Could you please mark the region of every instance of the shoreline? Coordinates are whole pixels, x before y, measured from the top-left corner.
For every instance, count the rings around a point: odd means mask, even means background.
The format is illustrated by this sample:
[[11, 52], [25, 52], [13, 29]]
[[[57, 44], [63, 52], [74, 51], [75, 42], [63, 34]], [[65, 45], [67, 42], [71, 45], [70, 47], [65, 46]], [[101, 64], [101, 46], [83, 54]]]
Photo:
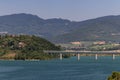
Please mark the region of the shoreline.
[[[0, 61], [42, 61], [49, 60], [60, 59], [58, 58], [53, 58], [51, 59], [41, 59], [43, 60], [39, 59], [27, 59], [23, 60], [19, 59], [0, 59]], [[110, 54], [98, 54], [99, 58], [100, 56], [104, 57], [108, 57], [106, 56], [111, 57], [113, 56]], [[84, 57], [83, 56], [89, 57], [88, 56], [92, 57], [90, 56], [93, 56], [94, 58], [95, 54], [81, 54], [80, 56]], [[77, 55], [73, 55], [75, 56], [71, 56], [66, 59], [69, 59], [71, 57], [77, 57]], [[118, 56], [120, 56], [120, 54], [116, 54], [115, 57]], [[65, 59], [67, 58], [62, 58]]]

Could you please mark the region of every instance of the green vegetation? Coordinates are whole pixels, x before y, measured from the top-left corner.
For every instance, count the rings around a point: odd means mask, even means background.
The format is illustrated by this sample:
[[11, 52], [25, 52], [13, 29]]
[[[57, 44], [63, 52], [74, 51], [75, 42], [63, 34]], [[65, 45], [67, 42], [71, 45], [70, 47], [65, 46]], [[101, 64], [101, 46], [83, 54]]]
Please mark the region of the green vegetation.
[[43, 19], [35, 15], [30, 14], [26, 14], [22, 13], [23, 14], [17, 14], [2, 16], [0, 16], [0, 30], [2, 31], [4, 30], [10, 33], [15, 34], [19, 34], [21, 33], [26, 34], [30, 34], [41, 35], [55, 43], [67, 43], [77, 41], [114, 41], [119, 42], [120, 40], [120, 16], [107, 16], [94, 19], [92, 19], [80, 22], [72, 21], [64, 19], [57, 18], [49, 19]]
[[108, 77], [108, 80], [120, 80], [120, 72], [113, 72], [111, 76]]
[[95, 51], [99, 51], [112, 50], [116, 50], [120, 49], [120, 45], [118, 44], [105, 44], [103, 45], [95, 45], [89, 46], [89, 50]]
[[77, 41], [114, 41], [119, 42], [120, 40], [120, 26], [119, 28], [120, 24], [120, 16], [104, 16], [106, 17], [95, 18], [97, 19], [92, 19], [80, 22], [76, 23], [78, 24], [74, 23], [74, 26], [76, 26], [75, 28], [77, 29], [73, 30], [72, 31], [62, 35], [58, 35], [58, 36], [54, 38], [55, 41], [59, 43], [61, 42], [61, 43]]
[[42, 38], [36, 36], [22, 35], [17, 36], [15, 35], [7, 35], [3, 36], [0, 36], [0, 58], [3, 59], [19, 59], [23, 60], [28, 59], [37, 59], [41, 60], [45, 59], [49, 59], [58, 57], [58, 55], [48, 54], [43, 52], [43, 50], [60, 50], [60, 47], [55, 46], [55, 45], [48, 41]]

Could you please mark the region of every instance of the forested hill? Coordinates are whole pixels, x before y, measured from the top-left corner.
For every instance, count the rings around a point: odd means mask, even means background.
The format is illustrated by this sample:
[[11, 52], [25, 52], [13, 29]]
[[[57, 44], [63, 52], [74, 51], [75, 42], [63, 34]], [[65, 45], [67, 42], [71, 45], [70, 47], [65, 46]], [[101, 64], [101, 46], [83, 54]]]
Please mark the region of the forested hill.
[[53, 42], [61, 43], [61, 42], [65, 43], [63, 42], [79, 41], [83, 40], [88, 41], [100, 40], [113, 41], [120, 41], [120, 16], [106, 16], [94, 19], [87, 20], [83, 21], [72, 21], [65, 19], [58, 18], [48, 19], [43, 19], [35, 15], [22, 13], [20, 14], [14, 14], [10, 15], [0, 16], [0, 32], [4, 32], [5, 31], [11, 34], [24, 34], [35, 35], [43, 37]]
[[48, 19], [43, 19], [39, 17], [36, 15], [21, 13], [19, 14], [14, 14], [10, 15], [0, 16], [0, 32], [6, 31], [7, 32], [11, 34], [29, 34], [36, 35], [47, 38], [50, 37], [60, 35], [66, 33], [70, 31], [72, 27], [68, 25], [71, 25], [72, 22], [68, 20], [58, 18]]
[[42, 51], [45, 50], [59, 50], [61, 49], [50, 42], [42, 38], [34, 36], [24, 35], [6, 35], [4, 36], [0, 36], [0, 59], [23, 59], [21, 60], [28, 59], [48, 59], [58, 57], [57, 55], [52, 55], [52, 56], [48, 54], [46, 54]]
[[60, 35], [56, 37], [54, 37], [53, 42], [61, 42], [65, 43], [63, 42], [79, 41], [94, 41], [98, 40], [99, 42], [99, 40], [110, 41], [116, 41], [120, 42], [120, 16], [104, 16], [106, 17], [95, 18], [97, 19], [92, 19], [76, 23], [79, 25], [76, 25], [80, 27], [76, 28], [77, 29], [73, 31], [62, 35]]

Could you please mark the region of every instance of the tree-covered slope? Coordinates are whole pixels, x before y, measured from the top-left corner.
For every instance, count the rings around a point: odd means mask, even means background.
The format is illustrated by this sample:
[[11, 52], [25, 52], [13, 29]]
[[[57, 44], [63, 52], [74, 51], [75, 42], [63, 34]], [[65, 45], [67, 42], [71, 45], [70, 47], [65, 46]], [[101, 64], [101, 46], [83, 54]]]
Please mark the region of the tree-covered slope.
[[53, 42], [57, 42], [59, 43], [64, 42], [79, 41], [83, 40], [88, 41], [100, 40], [113, 41], [120, 41], [120, 16], [107, 16], [94, 19], [92, 19], [84, 21], [72, 21], [64, 19], [59, 18], [47, 19], [43, 19], [35, 15], [22, 13], [20, 14], [14, 14], [10, 15], [0, 16], [0, 32], [2, 32], [6, 31], [11, 34], [24, 34], [35, 35], [43, 37]]
[[4, 35], [6, 36], [1, 36], [0, 39], [0, 58], [3, 59], [7, 58], [10, 59], [8, 58], [17, 59], [47, 59], [58, 57], [57, 55], [52, 55], [46, 54], [42, 51], [45, 50], [59, 50], [61, 49], [50, 42], [42, 38], [34, 36], [22, 35]]
[[77, 23], [79, 27], [75, 30], [69, 33], [58, 36], [54, 38], [54, 41], [59, 42], [64, 42], [79, 41], [83, 40], [86, 41], [94, 41], [98, 40], [113, 41], [120, 41], [120, 16], [107, 16], [99, 18], [98, 18], [85, 21]]
[[20, 14], [14, 14], [10, 15], [0, 16], [0, 32], [6, 31], [11, 34], [27, 34], [38, 35], [42, 37], [48, 38], [48, 37], [60, 35], [68, 32], [71, 30], [71, 26], [70, 26], [72, 22], [68, 20], [56, 18], [50, 19], [43, 19], [35, 15], [22, 13]]

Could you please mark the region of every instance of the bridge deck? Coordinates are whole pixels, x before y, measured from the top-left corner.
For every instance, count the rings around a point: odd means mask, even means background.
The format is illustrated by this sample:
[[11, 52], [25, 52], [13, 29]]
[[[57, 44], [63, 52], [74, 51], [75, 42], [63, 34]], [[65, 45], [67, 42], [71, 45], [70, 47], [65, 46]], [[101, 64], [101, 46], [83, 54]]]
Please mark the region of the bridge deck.
[[53, 53], [60, 54], [60, 60], [62, 60], [62, 54], [69, 54], [67, 53], [77, 54], [78, 56], [78, 60], [80, 60], [80, 54], [95, 54], [95, 58], [97, 61], [98, 57], [98, 54], [112, 54], [113, 60], [115, 59], [115, 54], [120, 54], [120, 52], [118, 51], [75, 51], [71, 50], [67, 50], [65, 51], [44, 51], [44, 53]]
[[48, 50], [47, 52], [47, 50], [43, 52], [48, 53], [60, 53], [64, 54], [68, 53], [79, 54], [120, 54], [120, 52], [116, 51], [72, 51], [74, 50], [67, 51], [69, 50], [63, 51], [50, 51]]

